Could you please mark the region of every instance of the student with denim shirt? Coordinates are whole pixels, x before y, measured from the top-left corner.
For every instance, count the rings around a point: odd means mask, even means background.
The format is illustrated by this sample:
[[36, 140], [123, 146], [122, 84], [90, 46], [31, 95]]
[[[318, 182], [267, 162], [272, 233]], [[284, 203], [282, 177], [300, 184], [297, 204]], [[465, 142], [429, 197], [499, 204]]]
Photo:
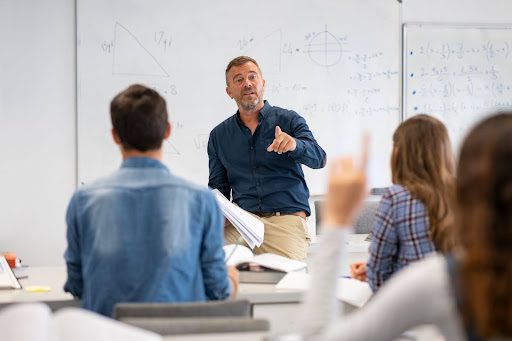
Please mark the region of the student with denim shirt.
[[[310, 241], [305, 218], [310, 215], [309, 192], [301, 166], [302, 164], [315, 169], [325, 166], [326, 155], [313, 136], [304, 118], [293, 111], [271, 106], [269, 102], [263, 100], [265, 85], [260, 69], [256, 61], [250, 57], [242, 56], [234, 59], [228, 64], [226, 71], [226, 93], [237, 103], [238, 111], [212, 130], [208, 144], [209, 166], [209, 186], [218, 190], [242, 208], [251, 213], [265, 224], [264, 243], [253, 250], [255, 254], [268, 252], [303, 261], [305, 260]], [[240, 235], [232, 225], [227, 223], [225, 229], [226, 244], [236, 243]]]
[[162, 162], [162, 142], [169, 137], [171, 129], [168, 118], [165, 100], [153, 90], [140, 85], [132, 85], [114, 98], [111, 104], [112, 134], [123, 156], [122, 167], [111, 175], [79, 188], [74, 194], [67, 210], [67, 234], [68, 246], [65, 254], [68, 276], [64, 289], [82, 300], [82, 307], [108, 316], [112, 315], [114, 305], [119, 302], [184, 302], [227, 299], [235, 297], [238, 284], [237, 270], [224, 264], [223, 239], [223, 217], [213, 196], [208, 189], [193, 185], [173, 175]]

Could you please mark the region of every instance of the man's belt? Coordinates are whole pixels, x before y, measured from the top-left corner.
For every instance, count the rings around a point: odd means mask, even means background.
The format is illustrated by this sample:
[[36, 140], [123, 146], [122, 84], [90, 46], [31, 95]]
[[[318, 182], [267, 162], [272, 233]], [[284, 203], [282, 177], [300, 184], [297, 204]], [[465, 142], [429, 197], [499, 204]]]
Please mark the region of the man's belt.
[[306, 219], [306, 214], [304, 211], [301, 211], [297, 212], [288, 213], [274, 212], [255, 212], [254, 214], [260, 217], [265, 218], [276, 216], [291, 215], [298, 216], [304, 219]]

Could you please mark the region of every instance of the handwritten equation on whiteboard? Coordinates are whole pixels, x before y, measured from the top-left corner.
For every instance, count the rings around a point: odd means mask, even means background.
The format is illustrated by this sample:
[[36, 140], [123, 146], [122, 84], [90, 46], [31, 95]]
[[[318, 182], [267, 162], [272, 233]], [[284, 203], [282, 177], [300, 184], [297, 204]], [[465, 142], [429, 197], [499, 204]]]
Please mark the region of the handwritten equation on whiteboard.
[[464, 135], [477, 120], [494, 111], [512, 107], [512, 30], [504, 28], [494, 28], [428, 27], [407, 27], [406, 44], [404, 48], [405, 57], [404, 80], [404, 109], [406, 118], [419, 113], [426, 113], [440, 118], [447, 126], [455, 145], [459, 144]]

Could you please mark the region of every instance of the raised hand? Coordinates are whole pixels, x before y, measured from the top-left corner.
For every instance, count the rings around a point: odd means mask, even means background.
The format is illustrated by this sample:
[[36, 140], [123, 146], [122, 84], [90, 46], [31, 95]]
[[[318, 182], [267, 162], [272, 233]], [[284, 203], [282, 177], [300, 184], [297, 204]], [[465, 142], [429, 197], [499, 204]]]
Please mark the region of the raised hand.
[[272, 143], [267, 149], [268, 152], [276, 152], [280, 154], [295, 150], [297, 144], [295, 139], [286, 133], [281, 131], [280, 127], [276, 125], [275, 132], [275, 138]]

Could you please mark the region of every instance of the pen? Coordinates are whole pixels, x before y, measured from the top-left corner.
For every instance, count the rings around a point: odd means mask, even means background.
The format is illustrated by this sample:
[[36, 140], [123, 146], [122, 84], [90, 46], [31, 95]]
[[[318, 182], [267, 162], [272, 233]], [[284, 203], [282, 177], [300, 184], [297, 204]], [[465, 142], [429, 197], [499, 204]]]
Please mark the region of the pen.
[[236, 249], [241, 242], [242, 242], [243, 238], [244, 237], [240, 236], [236, 243], [234, 247], [228, 256], [225, 261], [225, 264], [227, 264], [227, 263], [234, 253]]

